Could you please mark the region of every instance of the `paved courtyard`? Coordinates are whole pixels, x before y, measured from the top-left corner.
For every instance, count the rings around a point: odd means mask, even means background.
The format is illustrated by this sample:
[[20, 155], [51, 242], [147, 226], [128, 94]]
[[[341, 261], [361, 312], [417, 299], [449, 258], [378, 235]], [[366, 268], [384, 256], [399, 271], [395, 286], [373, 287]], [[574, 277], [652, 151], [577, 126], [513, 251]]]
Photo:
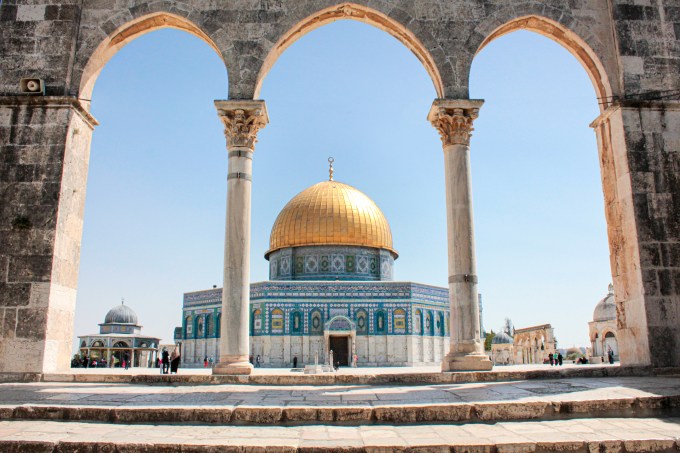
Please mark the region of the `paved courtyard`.
[[[680, 418], [644, 419], [613, 418], [541, 422], [453, 425], [390, 426], [361, 426], [357, 427], [331, 426], [267, 427], [119, 425], [107, 424], [40, 422], [0, 422], [0, 448], [4, 445], [10, 451], [50, 452], [55, 451], [91, 451], [91, 444], [106, 444], [105, 449], [99, 450], [109, 452], [126, 451], [164, 452], [195, 451], [184, 448], [195, 446], [222, 446], [221, 451], [291, 452], [301, 448], [319, 451], [365, 451], [388, 452], [410, 448], [428, 452], [451, 451], [450, 446], [468, 449], [474, 446], [484, 447], [472, 451], [529, 452], [539, 449], [543, 451], [670, 451], [677, 448], [680, 437]], [[234, 450], [225, 450], [229, 446], [238, 447]], [[17, 446], [17, 450], [10, 450], [11, 446]]]
[[368, 385], [325, 385], [315, 386], [305, 385], [283, 386], [251, 385], [154, 385], [83, 383], [0, 383], [0, 405], [35, 404], [118, 406], [130, 407], [139, 406], [284, 406], [371, 406], [452, 403], [475, 403], [508, 401], [523, 402], [546, 402], [598, 400], [680, 395], [680, 377], [659, 377], [576, 378], [457, 384], [409, 385], [372, 386]]

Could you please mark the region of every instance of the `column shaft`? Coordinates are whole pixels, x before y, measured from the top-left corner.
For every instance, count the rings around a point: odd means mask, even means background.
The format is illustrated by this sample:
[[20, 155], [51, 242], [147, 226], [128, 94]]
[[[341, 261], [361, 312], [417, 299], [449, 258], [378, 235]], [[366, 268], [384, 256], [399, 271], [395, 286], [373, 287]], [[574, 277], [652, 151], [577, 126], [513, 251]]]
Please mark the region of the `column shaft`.
[[252, 160], [257, 131], [266, 125], [267, 117], [264, 101], [216, 101], [216, 107], [225, 126], [225, 133], [229, 155], [228, 161], [226, 229], [225, 237], [224, 280], [222, 296], [222, 314], [219, 363], [212, 369], [215, 374], [250, 374], [252, 366], [249, 362], [249, 319], [251, 208]]
[[467, 100], [435, 100], [428, 118], [441, 134], [443, 145], [445, 166], [448, 245], [450, 320], [450, 349], [448, 354], [442, 361], [442, 371], [471, 370], [490, 370], [493, 364], [485, 354], [480, 336], [480, 326], [474, 241], [469, 139], [471, 135], [473, 121], [477, 116], [483, 101]]

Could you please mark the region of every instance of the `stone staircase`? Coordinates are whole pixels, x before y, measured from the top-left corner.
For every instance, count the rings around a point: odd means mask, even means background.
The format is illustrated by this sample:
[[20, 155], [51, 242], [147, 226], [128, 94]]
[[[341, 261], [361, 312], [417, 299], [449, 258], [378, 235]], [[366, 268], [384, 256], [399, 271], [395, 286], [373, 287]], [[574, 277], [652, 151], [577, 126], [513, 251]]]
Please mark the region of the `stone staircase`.
[[410, 376], [387, 385], [352, 383], [311, 385], [307, 382], [279, 384], [194, 384], [157, 379], [155, 383], [114, 383], [109, 375], [92, 382], [0, 383], [0, 452], [168, 452], [221, 451], [312, 452], [466, 451], [495, 452], [576, 451], [591, 452], [680, 451], [680, 376], [631, 376], [619, 371], [618, 376], [568, 377], [553, 373], [552, 378], [525, 375], [513, 380], [485, 379], [489, 382], [452, 382], [431, 382], [431, 377]]

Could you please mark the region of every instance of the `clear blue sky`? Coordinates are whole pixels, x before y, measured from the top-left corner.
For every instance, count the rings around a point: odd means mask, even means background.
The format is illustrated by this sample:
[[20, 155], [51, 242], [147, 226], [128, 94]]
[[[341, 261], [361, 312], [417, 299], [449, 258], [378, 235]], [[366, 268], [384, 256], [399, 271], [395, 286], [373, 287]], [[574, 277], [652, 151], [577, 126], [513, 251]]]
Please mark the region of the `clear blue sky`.
[[[88, 182], [75, 329], [79, 335], [95, 332], [106, 312], [123, 298], [138, 313], [145, 332], [171, 341], [173, 328], [181, 323], [182, 293], [222, 285], [227, 163], [225, 140], [212, 101], [227, 97], [227, 71], [218, 56], [201, 40], [180, 31], [162, 30], [143, 36], [121, 50], [104, 68], [94, 89], [92, 111], [100, 122], [93, 139]], [[483, 294], [485, 328], [498, 330], [507, 316], [519, 327], [552, 322], [561, 347], [587, 344], [587, 322], [611, 280], [602, 193], [595, 135], [588, 125], [599, 113], [595, 93], [583, 68], [565, 49], [546, 38], [527, 32], [517, 32], [494, 41], [475, 58], [471, 79], [471, 97], [485, 99], [471, 145], [479, 290]], [[305, 35], [284, 53], [265, 80], [261, 96], [267, 102], [271, 123], [260, 133], [254, 159], [251, 280], [267, 280], [268, 266], [263, 257], [275, 217], [289, 199], [305, 188], [327, 178], [327, 157], [335, 157], [336, 179], [359, 188], [376, 202], [389, 220], [399, 257], [395, 267], [395, 279], [447, 286], [447, 265], [443, 159], [440, 138], [425, 117], [436, 95], [431, 80], [414, 55], [390, 35], [363, 23], [341, 20]]]

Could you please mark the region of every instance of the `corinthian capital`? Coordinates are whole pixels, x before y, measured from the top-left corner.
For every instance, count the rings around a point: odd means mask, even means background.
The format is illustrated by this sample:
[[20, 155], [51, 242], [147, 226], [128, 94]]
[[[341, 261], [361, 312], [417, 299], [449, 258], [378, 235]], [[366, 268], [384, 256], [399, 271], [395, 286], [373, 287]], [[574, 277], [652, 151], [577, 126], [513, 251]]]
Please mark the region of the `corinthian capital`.
[[225, 136], [227, 140], [227, 148], [231, 149], [235, 147], [245, 147], [254, 150], [254, 145], [257, 140], [257, 134], [259, 130], [265, 127], [268, 122], [268, 115], [264, 101], [259, 100], [247, 101], [240, 100], [238, 101], [215, 101], [215, 105], [218, 111], [218, 115], [223, 123]]
[[473, 100], [463, 99], [459, 100], [445, 99], [436, 99], [428, 115], [428, 119], [431, 123], [439, 132], [444, 146], [453, 145], [462, 145], [469, 146], [471, 134], [474, 129], [473, 124], [474, 120], [478, 117], [479, 110], [483, 104], [484, 100]]

